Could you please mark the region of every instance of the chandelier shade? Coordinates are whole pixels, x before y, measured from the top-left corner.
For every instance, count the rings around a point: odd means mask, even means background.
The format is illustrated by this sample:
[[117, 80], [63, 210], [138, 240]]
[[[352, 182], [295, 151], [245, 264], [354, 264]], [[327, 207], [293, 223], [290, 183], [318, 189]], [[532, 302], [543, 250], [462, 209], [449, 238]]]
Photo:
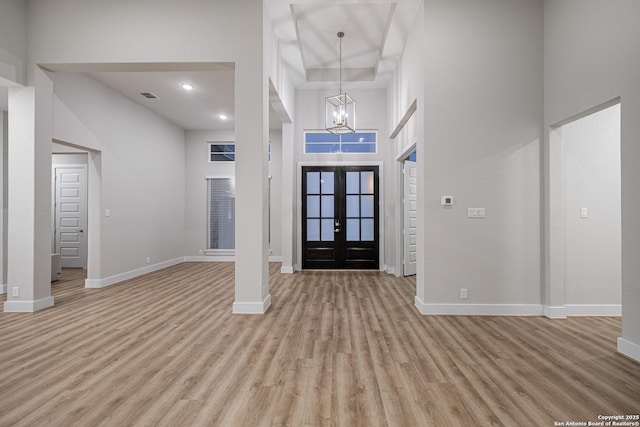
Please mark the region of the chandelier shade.
[[346, 93], [342, 91], [342, 39], [344, 35], [343, 31], [337, 34], [340, 42], [339, 63], [339, 94], [325, 98], [325, 129], [332, 134], [339, 135], [355, 132], [355, 114], [356, 104], [355, 100]]

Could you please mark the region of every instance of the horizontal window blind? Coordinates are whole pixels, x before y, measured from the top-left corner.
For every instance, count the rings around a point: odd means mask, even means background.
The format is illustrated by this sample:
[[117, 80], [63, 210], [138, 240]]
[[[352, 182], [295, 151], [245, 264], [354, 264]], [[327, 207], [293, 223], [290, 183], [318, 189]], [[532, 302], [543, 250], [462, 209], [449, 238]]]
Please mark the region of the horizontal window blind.
[[222, 178], [208, 178], [208, 249], [235, 249], [235, 179], [231, 177], [226, 177]]

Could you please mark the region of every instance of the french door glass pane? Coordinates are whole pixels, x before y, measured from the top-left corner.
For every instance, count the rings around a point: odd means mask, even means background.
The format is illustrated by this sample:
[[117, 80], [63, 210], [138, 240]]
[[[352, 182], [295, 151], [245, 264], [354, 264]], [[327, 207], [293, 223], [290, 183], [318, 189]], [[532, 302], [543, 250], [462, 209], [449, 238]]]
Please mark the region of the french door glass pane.
[[307, 217], [316, 217], [314, 218], [320, 217], [320, 196], [314, 195], [310, 195], [312, 196], [307, 196]]
[[361, 228], [362, 226], [361, 235], [361, 241], [373, 241], [374, 239], [374, 220], [372, 219], [362, 219], [361, 222]]
[[324, 241], [334, 241], [334, 220], [332, 219], [322, 219], [321, 224], [321, 240]]
[[318, 219], [307, 219], [307, 241], [320, 241], [320, 220]]
[[359, 172], [346, 172], [346, 194], [359, 194], [360, 190], [359, 188], [360, 174]]
[[360, 192], [363, 194], [374, 194], [374, 173], [371, 171], [362, 171], [361, 174], [361, 188]]
[[334, 194], [334, 172], [322, 172], [321, 175], [321, 190], [322, 194]]
[[347, 229], [346, 231], [347, 241], [360, 241], [360, 219], [347, 219]]
[[[320, 215], [324, 218], [334, 218], [334, 195], [328, 196], [323, 195], [322, 198], [322, 210], [321, 208], [322, 215]], [[313, 216], [309, 214], [308, 212], [308, 216]]]
[[374, 196], [372, 195], [364, 195], [362, 196], [361, 197], [361, 216], [364, 217], [374, 217]]
[[359, 195], [347, 195], [346, 198], [346, 213], [347, 217], [360, 217], [359, 200]]
[[319, 194], [320, 192], [320, 172], [308, 172], [307, 175], [307, 194]]

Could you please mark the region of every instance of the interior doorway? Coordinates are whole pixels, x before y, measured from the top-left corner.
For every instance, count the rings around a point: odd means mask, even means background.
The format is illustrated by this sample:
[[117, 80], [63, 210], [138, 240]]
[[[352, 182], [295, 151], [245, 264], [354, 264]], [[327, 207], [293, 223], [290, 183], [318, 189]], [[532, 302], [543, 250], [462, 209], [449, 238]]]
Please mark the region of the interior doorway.
[[308, 269], [379, 269], [379, 175], [377, 166], [303, 166], [302, 171], [302, 267]]
[[[85, 288], [96, 288], [103, 287], [101, 253], [101, 238], [102, 216], [109, 217], [109, 209], [102, 210], [102, 153], [87, 147], [56, 139], [53, 141], [52, 172], [59, 166], [63, 168], [70, 167], [83, 166], [86, 172], [85, 185], [85, 202], [86, 220], [83, 228], [79, 227], [83, 235], [82, 240], [86, 253], [82, 268], [86, 270]], [[52, 234], [54, 229], [55, 207], [52, 203]], [[52, 250], [55, 250], [55, 235], [52, 235]], [[52, 202], [56, 199], [52, 195]], [[55, 189], [53, 184], [51, 189]]]
[[553, 128], [550, 140], [550, 181], [552, 188], [551, 203], [552, 207], [550, 220], [556, 227], [550, 238], [559, 255], [550, 261], [556, 264], [558, 273], [551, 284], [552, 288], [563, 299], [552, 305], [564, 306], [565, 315], [621, 315], [621, 177], [620, 154], [620, 100], [615, 100], [568, 120]]

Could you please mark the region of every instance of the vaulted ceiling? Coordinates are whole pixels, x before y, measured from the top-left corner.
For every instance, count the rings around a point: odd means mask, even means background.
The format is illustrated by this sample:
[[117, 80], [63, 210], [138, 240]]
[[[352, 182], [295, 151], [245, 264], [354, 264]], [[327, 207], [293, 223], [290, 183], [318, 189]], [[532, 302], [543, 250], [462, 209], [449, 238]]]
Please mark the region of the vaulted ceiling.
[[407, 36], [417, 12], [421, 0], [399, 0], [395, 1], [375, 0], [366, 1], [356, 0], [265, 0], [276, 35], [279, 39], [284, 59], [287, 64], [298, 87], [322, 87], [338, 81], [339, 59], [339, 43], [338, 32], [346, 33], [342, 41], [343, 80], [354, 86], [369, 87], [386, 87], [389, 82], [395, 63], [400, 56]]
[[[384, 88], [388, 85], [397, 60], [400, 56], [421, 0], [265, 0], [284, 61], [296, 88], [337, 88], [339, 76], [339, 39], [336, 34], [341, 31], [345, 33], [342, 43], [342, 77], [345, 88]], [[171, 70], [133, 70], [88, 73], [95, 79], [164, 117], [185, 129], [234, 129], [234, 72], [232, 68], [188, 72]], [[279, 128], [279, 123], [275, 114], [271, 114], [270, 128]], [[139, 92], [153, 92], [158, 99], [145, 99]], [[181, 82], [193, 85], [193, 90], [185, 91], [180, 86]], [[227, 120], [220, 120], [221, 114], [227, 115]]]

